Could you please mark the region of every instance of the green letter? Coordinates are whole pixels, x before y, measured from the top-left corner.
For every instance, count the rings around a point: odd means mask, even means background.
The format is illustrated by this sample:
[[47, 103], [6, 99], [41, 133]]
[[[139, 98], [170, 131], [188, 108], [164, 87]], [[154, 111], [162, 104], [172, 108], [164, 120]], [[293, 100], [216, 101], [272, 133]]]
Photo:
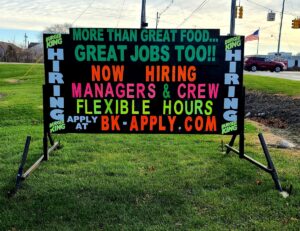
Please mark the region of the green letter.
[[77, 61], [84, 61], [86, 57], [85, 54], [85, 48], [84, 46], [79, 44], [79, 45], [76, 46], [75, 51], [75, 56]]
[[79, 28], [74, 28], [72, 29], [73, 35], [73, 40], [76, 41], [80, 41], [81, 39], [81, 29]]

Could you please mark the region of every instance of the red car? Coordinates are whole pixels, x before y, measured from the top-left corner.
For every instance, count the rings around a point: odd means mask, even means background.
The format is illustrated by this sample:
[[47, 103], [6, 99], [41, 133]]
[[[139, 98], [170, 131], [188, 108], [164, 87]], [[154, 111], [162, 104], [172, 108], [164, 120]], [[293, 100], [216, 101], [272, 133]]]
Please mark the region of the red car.
[[272, 60], [268, 58], [258, 57], [246, 57], [244, 63], [244, 68], [245, 70], [254, 72], [258, 70], [268, 70], [272, 72], [275, 71], [275, 72], [279, 72], [287, 69], [287, 66], [282, 62]]

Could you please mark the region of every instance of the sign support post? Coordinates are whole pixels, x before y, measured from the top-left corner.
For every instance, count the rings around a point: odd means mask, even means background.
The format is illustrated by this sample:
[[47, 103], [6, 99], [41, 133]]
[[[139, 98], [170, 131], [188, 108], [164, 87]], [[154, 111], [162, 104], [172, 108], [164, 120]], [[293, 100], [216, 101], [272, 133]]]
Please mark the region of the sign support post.
[[49, 159], [48, 150], [48, 141], [47, 134], [49, 129], [47, 125], [48, 125], [46, 111], [47, 106], [48, 108], [45, 86], [43, 86], [43, 118], [44, 122], [43, 131], [43, 160], [47, 161]]
[[[292, 185], [290, 186], [288, 190], [284, 191], [281, 185], [278, 175], [277, 171], [271, 157], [264, 139], [262, 133], [259, 133], [258, 135], [265, 157], [267, 162], [267, 166], [266, 166], [258, 161], [257, 161], [251, 157], [245, 154], [245, 149], [244, 151], [245, 143], [244, 127], [245, 125], [244, 119], [245, 91], [245, 87], [243, 87], [242, 101], [243, 101], [240, 112], [243, 116], [239, 118], [242, 118], [239, 123], [241, 127], [241, 130], [239, 134], [233, 134], [229, 143], [225, 145], [226, 149], [226, 154], [229, 154], [232, 150], [235, 154], [239, 154], [239, 158], [244, 159], [248, 161], [254, 165], [258, 167], [264, 171], [270, 174], [274, 182], [276, 190], [277, 190], [285, 197], [289, 196], [291, 193], [292, 189]], [[236, 149], [233, 147], [235, 140], [238, 135], [239, 137], [239, 147], [240, 148]]]
[[[21, 180], [25, 180], [41, 163], [43, 161], [48, 161], [49, 157], [49, 154], [53, 151], [61, 147], [59, 142], [54, 142], [53, 138], [51, 137], [50, 132], [48, 126], [47, 114], [46, 111], [48, 106], [47, 101], [47, 94], [45, 90], [45, 84], [43, 87], [43, 117], [44, 121], [43, 132], [43, 153], [33, 165], [29, 167], [27, 171], [23, 174], [23, 169], [25, 165], [27, 158], [31, 138], [29, 135], [27, 138], [20, 166], [18, 171], [16, 183], [16, 187], [12, 191], [8, 192], [9, 197], [10, 196], [14, 195], [21, 186]], [[48, 144], [48, 138], [51, 146], [49, 149]]]

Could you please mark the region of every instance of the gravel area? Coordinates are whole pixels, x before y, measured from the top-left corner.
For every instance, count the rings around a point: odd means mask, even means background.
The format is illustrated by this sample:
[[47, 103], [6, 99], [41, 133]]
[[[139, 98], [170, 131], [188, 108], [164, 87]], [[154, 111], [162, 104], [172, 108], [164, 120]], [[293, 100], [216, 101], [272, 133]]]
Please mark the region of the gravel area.
[[261, 123], [273, 129], [274, 133], [287, 137], [291, 141], [299, 148], [300, 146], [300, 98], [288, 97], [289, 96], [277, 95], [265, 94], [260, 92], [252, 91], [247, 91], [246, 94], [245, 113], [249, 115], [248, 117], [251, 119]]

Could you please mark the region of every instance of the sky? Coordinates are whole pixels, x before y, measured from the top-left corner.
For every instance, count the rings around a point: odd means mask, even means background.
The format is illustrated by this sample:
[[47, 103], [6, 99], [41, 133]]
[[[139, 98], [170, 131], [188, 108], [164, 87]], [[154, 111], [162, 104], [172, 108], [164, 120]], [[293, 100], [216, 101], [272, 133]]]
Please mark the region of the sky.
[[[60, 24], [69, 23], [76, 27], [132, 28], [139, 28], [141, 15], [141, 0], [72, 0], [68, 1], [62, 0], [0, 0], [0, 41], [13, 42], [20, 45], [24, 45], [24, 34], [26, 33], [30, 42], [36, 42], [40, 41], [42, 32], [45, 28], [55, 24]], [[231, 0], [147, 0], [146, 5], [146, 19], [149, 25], [148, 28], [155, 28], [157, 12], [161, 16], [157, 28], [219, 28], [222, 36], [228, 34], [230, 29], [230, 14]], [[243, 19], [236, 19], [235, 34], [248, 36], [260, 27], [259, 54], [266, 54], [269, 52], [276, 52], [278, 43], [281, 12], [283, 0], [237, 0], [237, 5], [243, 6], [244, 11], [244, 15]], [[285, 52], [300, 53], [300, 29], [292, 29], [291, 26], [293, 18], [300, 17], [300, 0], [285, 0], [285, 12], [283, 18], [280, 52]], [[257, 41], [253, 41], [245, 43], [245, 55], [257, 54]], [[267, 22], [267, 13], [271, 10], [276, 13], [276, 20], [272, 22]]]

